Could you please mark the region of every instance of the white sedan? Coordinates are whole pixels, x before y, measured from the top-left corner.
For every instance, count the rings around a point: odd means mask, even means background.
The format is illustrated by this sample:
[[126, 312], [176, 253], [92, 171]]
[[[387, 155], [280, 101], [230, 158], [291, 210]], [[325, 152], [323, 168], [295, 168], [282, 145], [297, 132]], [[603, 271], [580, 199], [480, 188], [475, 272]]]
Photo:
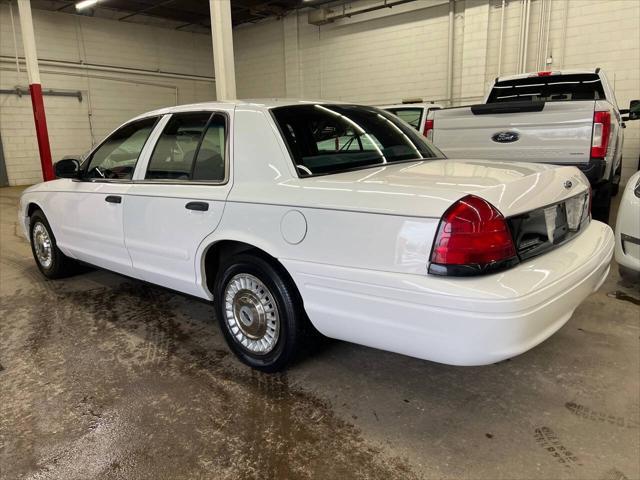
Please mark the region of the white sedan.
[[640, 171], [638, 171], [628, 181], [621, 200], [618, 212], [616, 224], [616, 231], [615, 258], [620, 267], [620, 272], [622, 276], [631, 279], [636, 279], [640, 278]]
[[315, 330], [330, 337], [447, 364], [474, 365], [493, 363], [525, 352], [551, 335], [569, 320], [577, 306], [603, 283], [609, 271], [615, 239], [609, 226], [590, 219], [589, 181], [573, 167], [487, 161], [447, 159], [420, 134], [392, 114], [373, 107], [319, 102], [250, 101], [229, 103], [206, 103], [161, 109], [137, 117], [115, 130], [81, 162], [69, 158], [55, 164], [58, 179], [28, 188], [21, 197], [20, 220], [41, 273], [52, 279], [69, 274], [77, 260], [215, 302], [219, 323], [230, 348], [248, 365], [266, 371], [280, 370], [300, 352]]

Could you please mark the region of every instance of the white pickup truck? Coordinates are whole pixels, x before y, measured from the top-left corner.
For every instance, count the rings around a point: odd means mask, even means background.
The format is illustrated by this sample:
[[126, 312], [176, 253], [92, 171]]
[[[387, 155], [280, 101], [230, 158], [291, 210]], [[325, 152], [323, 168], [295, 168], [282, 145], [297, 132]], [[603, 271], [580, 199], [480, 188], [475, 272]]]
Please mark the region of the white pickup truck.
[[590, 181], [594, 192], [593, 214], [595, 218], [607, 221], [612, 196], [617, 194], [621, 168], [624, 120], [620, 114], [629, 112], [618, 108], [612, 87], [601, 69], [594, 70], [548, 71], [501, 77], [496, 78], [483, 104], [430, 111], [425, 134], [438, 148], [451, 157], [548, 163], [577, 166]]

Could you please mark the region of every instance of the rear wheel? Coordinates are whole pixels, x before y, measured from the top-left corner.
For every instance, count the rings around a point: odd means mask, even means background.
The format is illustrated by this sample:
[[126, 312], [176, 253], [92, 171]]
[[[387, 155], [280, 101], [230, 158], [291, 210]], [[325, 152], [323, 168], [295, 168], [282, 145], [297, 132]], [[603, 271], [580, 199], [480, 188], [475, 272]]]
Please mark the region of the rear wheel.
[[70, 275], [74, 272], [75, 262], [61, 252], [57, 246], [56, 240], [51, 228], [44, 214], [41, 210], [37, 210], [30, 216], [30, 240], [32, 252], [37, 265], [42, 274], [51, 279], [61, 278]]
[[217, 316], [226, 341], [230, 348], [242, 362], [256, 369], [267, 372], [275, 372], [284, 368], [298, 356], [308, 329], [308, 321], [297, 289], [282, 267], [275, 262], [254, 254], [241, 254], [229, 258], [222, 264], [215, 283], [214, 292]]

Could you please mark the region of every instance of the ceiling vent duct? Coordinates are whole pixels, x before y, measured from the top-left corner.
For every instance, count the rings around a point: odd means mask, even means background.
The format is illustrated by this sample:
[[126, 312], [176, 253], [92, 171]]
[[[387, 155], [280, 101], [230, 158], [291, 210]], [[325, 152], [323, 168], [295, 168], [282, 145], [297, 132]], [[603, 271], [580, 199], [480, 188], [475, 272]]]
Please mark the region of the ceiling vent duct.
[[324, 25], [333, 21], [333, 19], [329, 16], [334, 12], [327, 8], [321, 8], [319, 9], [311, 10], [308, 14], [308, 23], [314, 25], [319, 26]]
[[[349, 18], [358, 15], [384, 9], [387, 9], [404, 4], [416, 2], [416, 0], [377, 0], [366, 2], [346, 2], [339, 6], [334, 6], [331, 8], [319, 8], [308, 11], [308, 23], [317, 26], [325, 25], [339, 19]], [[420, 5], [415, 9], [426, 8], [445, 3], [449, 0], [421, 0], [416, 5]]]

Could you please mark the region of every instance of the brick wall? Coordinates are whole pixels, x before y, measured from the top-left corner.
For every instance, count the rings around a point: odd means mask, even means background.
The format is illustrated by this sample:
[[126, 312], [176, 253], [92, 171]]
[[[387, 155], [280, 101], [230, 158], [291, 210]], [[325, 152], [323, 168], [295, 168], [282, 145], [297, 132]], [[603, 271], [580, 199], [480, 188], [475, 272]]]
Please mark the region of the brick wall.
[[[213, 69], [210, 36], [116, 21], [33, 10], [36, 38], [43, 88], [47, 88], [82, 91], [82, 102], [74, 98], [44, 96], [53, 159], [82, 154], [120, 124], [138, 114], [163, 106], [215, 99], [215, 86], [212, 80], [196, 80], [90, 70], [77, 66], [46, 65], [47, 60], [171, 72], [180, 74], [213, 77]], [[0, 128], [8, 177], [11, 185], [29, 184], [41, 181], [41, 172], [30, 100], [29, 96], [2, 94], [0, 98]], [[7, 4], [0, 4], [0, 88], [5, 89], [29, 85], [24, 67], [19, 74], [11, 57], [15, 55], [10, 13]], [[18, 15], [14, 4], [14, 19], [19, 57], [23, 55]]]

